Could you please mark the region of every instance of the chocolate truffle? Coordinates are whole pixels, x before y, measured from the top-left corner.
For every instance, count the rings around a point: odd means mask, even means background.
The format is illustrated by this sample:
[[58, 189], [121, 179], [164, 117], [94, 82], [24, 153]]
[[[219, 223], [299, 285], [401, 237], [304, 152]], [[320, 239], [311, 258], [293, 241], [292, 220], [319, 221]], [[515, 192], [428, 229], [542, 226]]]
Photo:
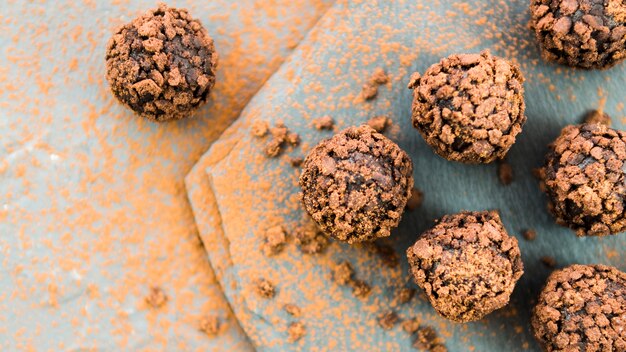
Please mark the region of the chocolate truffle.
[[531, 0], [531, 27], [535, 33], [544, 59], [575, 67], [587, 69], [603, 69], [614, 65], [626, 57], [626, 3], [622, 0]]
[[573, 265], [564, 269], [553, 272], [548, 279], [539, 297], [538, 302], [533, 311], [531, 322], [535, 336], [542, 345], [545, 351], [626, 351], [626, 274], [612, 267], [601, 265]]
[[199, 21], [193, 19], [185, 9], [170, 8], [162, 4], [156, 9], [152, 10], [121, 27], [107, 44], [106, 57], [106, 76], [114, 95], [125, 105], [141, 116], [157, 122], [186, 118], [207, 101], [208, 96], [215, 82], [215, 73], [218, 61], [213, 41]]
[[458, 322], [466, 322], [480, 320], [486, 315], [506, 305], [517, 281], [523, 275], [523, 265], [517, 240], [509, 235], [503, 226], [498, 213], [494, 211], [464, 212], [453, 215], [447, 215], [440, 219], [434, 227], [422, 234], [418, 241], [406, 251], [411, 271], [415, 281], [425, 292], [429, 300], [437, 312], [445, 318]]
[[601, 236], [618, 233], [626, 230], [625, 202], [626, 198], [625, 172], [626, 148], [626, 133], [612, 129], [602, 124], [567, 125], [562, 131], [560, 136], [550, 145], [545, 164], [540, 171], [542, 187], [547, 194], [549, 202], [549, 208], [559, 224], [570, 227], [579, 236]]
[[370, 127], [364, 125], [359, 127], [351, 127], [318, 144], [305, 159], [300, 180], [304, 207], [321, 229], [328, 235], [338, 240], [352, 243], [372, 240], [390, 235], [390, 231], [398, 225], [413, 186], [412, 163], [408, 155], [396, 144]]
[[469, 54], [453, 55], [432, 66], [421, 76], [417, 72], [412, 75], [409, 85], [413, 90], [412, 122], [435, 152], [448, 160], [466, 163], [489, 163], [497, 159], [502, 159], [514, 143], [526, 120], [523, 83], [524, 79], [518, 67], [506, 60], [496, 57], [486, 51], [479, 54]]

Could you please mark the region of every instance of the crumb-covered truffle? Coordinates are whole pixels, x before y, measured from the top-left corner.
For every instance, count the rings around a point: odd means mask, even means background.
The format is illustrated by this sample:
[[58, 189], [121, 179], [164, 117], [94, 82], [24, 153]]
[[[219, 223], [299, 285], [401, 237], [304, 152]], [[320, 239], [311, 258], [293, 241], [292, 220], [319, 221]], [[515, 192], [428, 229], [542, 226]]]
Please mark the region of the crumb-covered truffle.
[[553, 272], [548, 279], [539, 297], [537, 304], [533, 310], [531, 321], [535, 336], [542, 345], [545, 351], [626, 351], [626, 273], [620, 271], [613, 267], [601, 265], [573, 265], [566, 268]]
[[564, 127], [559, 137], [550, 146], [550, 150], [546, 157], [545, 167], [541, 170], [542, 187], [548, 195], [550, 211], [554, 214], [557, 222], [574, 230], [578, 236], [601, 236], [618, 233], [626, 230], [626, 217], [625, 213], [626, 191], [624, 163], [626, 159], [626, 133], [612, 129], [603, 124], [583, 124]]
[[338, 240], [353, 243], [367, 241], [389, 236], [392, 229], [398, 225], [413, 186], [412, 163], [408, 155], [395, 143], [367, 126], [349, 128], [318, 144], [305, 159], [300, 180], [304, 207], [313, 219], [326, 234]]
[[430, 67], [421, 77], [417, 72], [411, 76], [409, 87], [413, 89], [412, 123], [438, 155], [452, 161], [467, 163], [488, 163], [504, 157], [514, 143], [526, 120], [523, 83], [524, 79], [518, 67], [507, 60], [493, 56], [489, 52], [485, 51], [479, 54], [463, 54], [450, 56]]
[[495, 310], [504, 307], [507, 303], [516, 283], [523, 273], [523, 266], [517, 240], [513, 237], [509, 236], [502, 224], [498, 213], [493, 210], [483, 212], [463, 212], [458, 214], [445, 216], [439, 220], [435, 227], [425, 232], [416, 243], [407, 250], [408, 259], [415, 282], [424, 290], [434, 308], [444, 317], [457, 322], [466, 322], [478, 320]]
[[171, 8], [162, 3], [158, 8], [152, 10], [121, 27], [107, 44], [106, 57], [106, 76], [114, 95], [125, 105], [141, 116], [158, 122], [187, 117], [207, 101], [208, 96], [214, 84], [218, 59], [212, 39], [199, 21], [193, 19], [185, 9]]
[[531, 0], [531, 27], [535, 33], [544, 59], [575, 67], [587, 69], [602, 69], [610, 67], [623, 60], [626, 56], [626, 3], [622, 0]]

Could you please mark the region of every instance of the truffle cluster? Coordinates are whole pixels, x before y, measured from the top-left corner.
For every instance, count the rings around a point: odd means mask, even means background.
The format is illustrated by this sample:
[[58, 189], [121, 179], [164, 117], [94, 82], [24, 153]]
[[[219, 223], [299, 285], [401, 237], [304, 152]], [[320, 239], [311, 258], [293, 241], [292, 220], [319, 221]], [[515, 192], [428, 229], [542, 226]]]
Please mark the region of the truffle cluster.
[[569, 125], [562, 130], [561, 134], [551, 145], [544, 167], [541, 171], [542, 187], [549, 197], [549, 208], [558, 223], [575, 230], [578, 236], [600, 236], [613, 234], [626, 230], [625, 202], [626, 198], [625, 170], [626, 152], [626, 133], [612, 129], [602, 124]]
[[531, 321], [535, 336], [547, 351], [626, 351], [626, 274], [612, 267], [601, 265], [573, 265], [566, 268], [552, 273], [539, 297], [538, 303], [534, 309]]
[[453, 55], [432, 66], [421, 76], [417, 73], [413, 74], [408, 87], [413, 89], [412, 122], [435, 152], [448, 160], [469, 163], [487, 163], [503, 158], [514, 143], [526, 120], [523, 83], [524, 79], [520, 70], [509, 61], [496, 57], [485, 51], [479, 54], [469, 54]]
[[424, 290], [435, 310], [445, 318], [458, 322], [466, 322], [480, 320], [486, 315], [506, 305], [517, 281], [523, 275], [523, 265], [517, 241], [514, 237], [509, 236], [502, 224], [498, 213], [494, 211], [464, 212], [458, 214], [445, 216], [439, 220], [435, 227], [423, 233], [419, 240], [406, 251], [410, 267], [410, 271], [416, 283]]
[[588, 69], [598, 68], [603, 69], [614, 65], [626, 57], [626, 3], [622, 0], [532, 0], [531, 7], [531, 26], [534, 30], [544, 58], [561, 64]]
[[106, 75], [113, 93], [120, 101], [138, 114], [153, 121], [163, 121], [188, 117], [195, 110], [207, 101], [208, 96], [215, 82], [215, 72], [218, 60], [213, 41], [199, 21], [193, 19], [185, 9], [170, 8], [162, 4], [156, 9], [152, 10], [121, 27], [108, 43], [106, 54]]
[[408, 155], [396, 144], [370, 127], [365, 126], [351, 127], [318, 144], [305, 159], [300, 180], [304, 207], [323, 232], [336, 239], [352, 243], [372, 240], [390, 235], [390, 231], [398, 225], [413, 186], [412, 163]]

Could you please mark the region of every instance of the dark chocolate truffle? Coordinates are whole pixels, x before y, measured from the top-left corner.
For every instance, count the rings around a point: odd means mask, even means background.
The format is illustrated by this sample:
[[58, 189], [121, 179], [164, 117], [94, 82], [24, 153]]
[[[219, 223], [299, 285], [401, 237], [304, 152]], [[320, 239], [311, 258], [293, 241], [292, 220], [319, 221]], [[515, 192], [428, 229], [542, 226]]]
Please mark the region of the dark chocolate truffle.
[[318, 144], [305, 159], [300, 180], [304, 207], [323, 232], [338, 240], [352, 243], [372, 240], [390, 235], [390, 231], [398, 225], [413, 186], [412, 163], [408, 155], [396, 144], [370, 127], [365, 125], [360, 127], [351, 127]]
[[626, 3], [622, 0], [531, 0], [531, 28], [535, 31], [544, 59], [575, 67], [590, 69], [603, 69], [614, 65], [626, 57]]
[[108, 43], [106, 54], [106, 76], [114, 95], [125, 105], [141, 116], [157, 122], [186, 118], [207, 101], [208, 96], [215, 82], [215, 73], [218, 61], [213, 41], [199, 21], [193, 19], [185, 9], [170, 8], [162, 4], [156, 9], [152, 10], [121, 27]]
[[464, 212], [453, 215], [447, 215], [440, 219], [436, 226], [422, 234], [418, 241], [406, 251], [411, 271], [415, 281], [425, 292], [436, 311], [445, 318], [458, 322], [466, 322], [480, 320], [486, 315], [506, 305], [517, 281], [523, 275], [523, 265], [517, 240], [509, 235], [503, 226], [498, 213], [494, 211]]
[[569, 125], [562, 130], [561, 134], [550, 146], [550, 150], [546, 157], [545, 166], [541, 169], [542, 187], [548, 195], [550, 211], [554, 214], [557, 223], [575, 230], [578, 236], [601, 236], [618, 233], [626, 230], [625, 202], [626, 198], [625, 170], [626, 150], [626, 133], [612, 129], [602, 124]]
[[564, 269], [553, 272], [548, 279], [539, 297], [538, 302], [533, 311], [531, 322], [536, 339], [542, 344], [545, 351], [626, 351], [626, 274], [612, 267], [601, 265], [573, 265]]
[[526, 120], [523, 83], [524, 79], [518, 67], [506, 60], [496, 57], [485, 51], [479, 54], [469, 54], [453, 55], [432, 66], [421, 76], [417, 73], [413, 74], [408, 87], [413, 89], [412, 122], [435, 152], [448, 160], [466, 163], [489, 163], [497, 159], [502, 159], [514, 143]]

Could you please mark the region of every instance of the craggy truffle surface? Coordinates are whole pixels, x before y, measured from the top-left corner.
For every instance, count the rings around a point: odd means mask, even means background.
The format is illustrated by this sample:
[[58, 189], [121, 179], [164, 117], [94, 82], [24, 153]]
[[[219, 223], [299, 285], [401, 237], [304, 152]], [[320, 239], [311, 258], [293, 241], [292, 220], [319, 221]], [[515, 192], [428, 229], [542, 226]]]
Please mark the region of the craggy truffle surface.
[[390, 235], [390, 231], [398, 225], [413, 186], [412, 163], [408, 155], [396, 144], [370, 127], [365, 126], [351, 127], [318, 144], [305, 159], [300, 180], [304, 207], [323, 232], [336, 239], [352, 243], [372, 240]]
[[626, 152], [626, 133], [612, 129], [602, 124], [567, 125], [562, 131], [560, 136], [551, 145], [544, 167], [541, 171], [542, 187], [548, 195], [550, 211], [554, 214], [557, 223], [575, 230], [578, 236], [601, 236], [618, 233], [626, 230], [625, 202], [626, 198], [625, 170]]
[[445, 216], [431, 229], [422, 234], [419, 240], [406, 251], [410, 267], [410, 271], [418, 285], [423, 288], [435, 310], [445, 318], [458, 322], [466, 322], [480, 320], [486, 315], [506, 305], [517, 281], [523, 275], [523, 265], [517, 239], [508, 235], [497, 212], [493, 211], [483, 212], [462, 212], [458, 214]]
[[614, 65], [626, 57], [626, 2], [618, 0], [531, 0], [531, 26], [535, 33], [545, 59], [567, 65], [586, 69], [607, 68]]
[[531, 322], [535, 336], [547, 351], [626, 351], [626, 274], [612, 267], [601, 265], [573, 265], [564, 269], [553, 272], [549, 278], [539, 297], [538, 302], [533, 311]]
[[162, 3], [157, 9], [152, 10], [121, 27], [108, 43], [106, 53], [106, 76], [114, 95], [124, 104], [141, 116], [154, 121], [162, 121], [185, 118], [207, 101], [208, 96], [215, 82], [215, 72], [218, 60], [213, 41], [199, 21], [192, 19], [187, 10], [168, 7]]
[[520, 70], [509, 61], [496, 57], [485, 51], [479, 54], [469, 54], [453, 55], [432, 66], [421, 76], [417, 73], [413, 74], [408, 87], [413, 89], [412, 123], [438, 155], [452, 161], [467, 163], [489, 163], [497, 159], [502, 159], [514, 143], [526, 120], [523, 83], [524, 79]]

